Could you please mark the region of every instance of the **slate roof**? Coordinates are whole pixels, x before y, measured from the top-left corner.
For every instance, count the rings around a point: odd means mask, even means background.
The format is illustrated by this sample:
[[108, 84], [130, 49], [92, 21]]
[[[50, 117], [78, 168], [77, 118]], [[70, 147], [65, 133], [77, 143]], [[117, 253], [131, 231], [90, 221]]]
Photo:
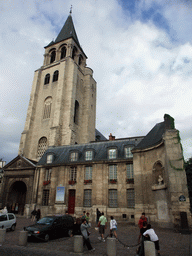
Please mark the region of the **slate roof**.
[[76, 33], [72, 18], [71, 14], [70, 14], [67, 19], [65, 23], [60, 32], [55, 40], [56, 41], [52, 41], [46, 46], [44, 47], [46, 48], [60, 42], [70, 38], [74, 38], [73, 39], [79, 47], [86, 57], [87, 59], [87, 57], [81, 47]]
[[[108, 156], [108, 149], [111, 148], [117, 148], [117, 156], [116, 160], [125, 159], [124, 149], [127, 145], [128, 146], [134, 147], [135, 146], [140, 142], [143, 137], [133, 137], [135, 138], [119, 139], [121, 140], [106, 141], [96, 142], [84, 144], [69, 145], [57, 147], [51, 147], [47, 149], [45, 153], [40, 160], [37, 165], [39, 166], [42, 165], [47, 165], [46, 161], [47, 155], [48, 154], [52, 154], [54, 155], [54, 159], [53, 164], [48, 164], [51, 165], [61, 165], [70, 164], [85, 163], [85, 151], [89, 150], [93, 150], [93, 160], [89, 161], [86, 161], [86, 163], [97, 161], [109, 161]], [[78, 160], [73, 162], [70, 161], [70, 156], [71, 152], [78, 152]]]
[[152, 129], [143, 139], [134, 149], [146, 149], [154, 146], [157, 145], [162, 141], [162, 137], [165, 131], [165, 122], [161, 122], [161, 123], [156, 124]]
[[106, 141], [107, 139], [103, 134], [96, 129], [95, 130], [95, 137], [96, 141], [104, 141], [102, 140]]
[[73, 22], [72, 17], [73, 16], [69, 15], [64, 25], [56, 39], [55, 42], [56, 43], [60, 42], [69, 38], [73, 38], [76, 43], [80, 48], [80, 44], [75, 30]]

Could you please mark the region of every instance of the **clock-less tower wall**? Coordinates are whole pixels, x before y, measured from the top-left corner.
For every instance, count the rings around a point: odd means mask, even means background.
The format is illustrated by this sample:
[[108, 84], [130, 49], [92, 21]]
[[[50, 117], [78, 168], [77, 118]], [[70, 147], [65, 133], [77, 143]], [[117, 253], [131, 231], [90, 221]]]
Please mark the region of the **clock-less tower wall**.
[[26, 120], [24, 130], [21, 136], [19, 153], [32, 160], [38, 160], [44, 153], [48, 146], [55, 146], [85, 143], [95, 140], [96, 97], [96, 83], [92, 76], [93, 72], [90, 68], [86, 67], [86, 60], [87, 58], [80, 45], [76, 34], [71, 15], [69, 15], [63, 27], [55, 41], [52, 41], [49, 45], [45, 47], [44, 62], [42, 67], [35, 71]]

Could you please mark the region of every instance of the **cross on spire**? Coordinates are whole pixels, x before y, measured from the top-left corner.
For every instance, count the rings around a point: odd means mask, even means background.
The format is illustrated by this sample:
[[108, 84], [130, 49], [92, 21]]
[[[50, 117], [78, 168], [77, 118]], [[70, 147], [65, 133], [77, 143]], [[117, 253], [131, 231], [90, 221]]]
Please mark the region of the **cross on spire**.
[[70, 14], [72, 14], [72, 6], [71, 4], [70, 10]]

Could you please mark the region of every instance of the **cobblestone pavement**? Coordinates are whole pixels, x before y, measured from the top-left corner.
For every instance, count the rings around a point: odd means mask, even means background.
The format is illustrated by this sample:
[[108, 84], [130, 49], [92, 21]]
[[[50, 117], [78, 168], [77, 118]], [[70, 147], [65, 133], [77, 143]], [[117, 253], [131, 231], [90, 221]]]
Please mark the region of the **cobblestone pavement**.
[[[22, 250], [22, 255], [33, 255], [27, 252], [34, 252], [34, 254], [39, 255], [40, 252], [42, 256], [43, 255], [64, 255], [66, 256], [71, 255], [75, 255], [73, 252], [73, 238], [68, 237], [64, 237], [46, 242], [28, 242], [26, 247], [18, 247], [19, 233], [24, 227], [32, 224], [31, 220], [26, 218], [18, 217], [16, 230], [13, 232], [10, 231], [6, 232], [6, 238], [4, 244], [0, 248], [0, 256], [6, 248], [18, 250]], [[161, 256], [189, 256], [190, 246], [190, 234], [181, 234], [172, 230], [156, 228], [155, 229], [160, 241]], [[132, 246], [137, 244], [138, 236], [139, 232], [138, 227], [124, 223], [118, 223], [118, 231], [117, 229], [118, 238], [121, 242], [117, 241], [117, 256], [124, 255], [135, 256], [137, 246], [133, 247]], [[95, 250], [94, 252], [88, 252], [86, 248], [83, 253], [87, 256], [92, 255], [107, 255], [107, 246], [105, 241], [105, 243], [98, 240], [98, 233], [95, 229], [93, 224], [89, 230], [91, 233], [90, 237], [91, 243]], [[109, 226], [106, 231], [106, 235], [109, 234]]]

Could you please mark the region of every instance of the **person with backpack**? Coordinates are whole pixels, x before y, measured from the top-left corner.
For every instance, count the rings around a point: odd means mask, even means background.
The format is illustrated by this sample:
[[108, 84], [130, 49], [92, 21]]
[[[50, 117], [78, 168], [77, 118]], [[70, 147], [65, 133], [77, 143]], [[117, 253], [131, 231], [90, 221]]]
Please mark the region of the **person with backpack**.
[[116, 234], [117, 227], [117, 223], [113, 216], [109, 217], [111, 218], [110, 225], [110, 235], [112, 238], [113, 234], [117, 240], [117, 232]]

